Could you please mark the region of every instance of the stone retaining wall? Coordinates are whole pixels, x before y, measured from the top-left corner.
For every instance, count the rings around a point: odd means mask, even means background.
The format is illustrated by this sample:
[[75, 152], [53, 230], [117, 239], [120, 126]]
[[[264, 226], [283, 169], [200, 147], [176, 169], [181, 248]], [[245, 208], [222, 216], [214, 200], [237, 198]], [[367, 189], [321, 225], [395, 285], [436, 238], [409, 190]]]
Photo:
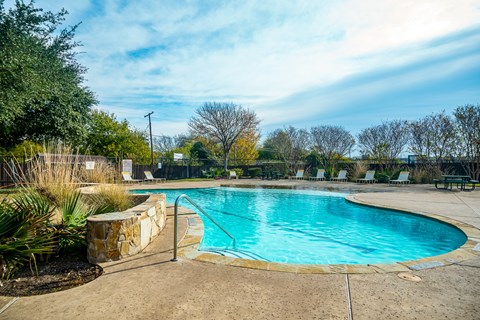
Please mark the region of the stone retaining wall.
[[92, 216], [87, 219], [87, 238], [88, 248], [87, 257], [89, 262], [94, 263], [118, 260], [141, 252], [165, 226], [166, 222], [166, 198], [164, 194], [156, 194], [150, 196], [145, 202], [132, 208], [122, 212], [116, 212]]

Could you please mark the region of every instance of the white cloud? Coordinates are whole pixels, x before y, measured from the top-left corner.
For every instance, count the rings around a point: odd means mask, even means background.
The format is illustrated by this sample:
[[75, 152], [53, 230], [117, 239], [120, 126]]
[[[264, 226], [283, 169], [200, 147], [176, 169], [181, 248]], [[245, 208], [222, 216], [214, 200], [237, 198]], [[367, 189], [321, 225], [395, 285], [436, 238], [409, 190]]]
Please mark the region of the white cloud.
[[[179, 102], [183, 107], [172, 110], [159, 125], [176, 133], [192, 114], [193, 109], [203, 101], [214, 100], [234, 101], [254, 108], [267, 124], [283, 123], [293, 118], [308, 117], [323, 107], [315, 100], [284, 103], [301, 92], [327, 87], [349, 77], [388, 67], [407, 65], [456, 49], [453, 45], [424, 50], [424, 43], [445, 35], [478, 25], [480, 10], [477, 0], [421, 0], [285, 1], [198, 2], [160, 1], [108, 1], [96, 3], [85, 0], [62, 4], [71, 12], [72, 16], [84, 22], [78, 30], [78, 39], [83, 42], [81, 62], [90, 69], [87, 76], [89, 86], [97, 93], [102, 107], [120, 113], [119, 117], [131, 116], [141, 122], [144, 112], [173, 101]], [[36, 4], [56, 11], [51, 1], [38, 0]], [[342, 94], [338, 92], [323, 96], [324, 105], [331, 105], [328, 99]]]

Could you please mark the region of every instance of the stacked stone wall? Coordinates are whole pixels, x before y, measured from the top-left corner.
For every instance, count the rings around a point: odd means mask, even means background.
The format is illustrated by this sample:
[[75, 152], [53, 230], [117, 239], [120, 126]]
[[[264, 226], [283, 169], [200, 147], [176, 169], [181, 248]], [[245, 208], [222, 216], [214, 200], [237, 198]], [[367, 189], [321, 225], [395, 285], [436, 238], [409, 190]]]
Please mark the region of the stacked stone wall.
[[87, 239], [88, 247], [87, 258], [92, 263], [104, 262], [118, 260], [141, 252], [153, 239], [157, 235], [164, 229], [166, 222], [166, 199], [164, 194], [151, 195], [151, 196], [143, 203], [125, 211], [96, 215], [88, 218], [87, 223]]

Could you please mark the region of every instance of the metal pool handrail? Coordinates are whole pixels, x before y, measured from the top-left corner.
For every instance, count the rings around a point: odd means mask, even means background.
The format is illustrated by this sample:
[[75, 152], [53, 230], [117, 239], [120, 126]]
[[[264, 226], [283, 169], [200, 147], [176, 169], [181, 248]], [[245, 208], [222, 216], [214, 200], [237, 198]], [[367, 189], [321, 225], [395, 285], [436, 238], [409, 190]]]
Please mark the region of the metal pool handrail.
[[204, 210], [196, 203], [185, 194], [182, 194], [177, 197], [175, 201], [174, 212], [174, 248], [173, 257], [170, 261], [177, 261], [178, 239], [178, 205], [181, 198], [185, 198], [187, 200], [197, 209], [229, 237], [232, 239], [233, 246], [235, 249], [235, 238], [223, 227], [217, 222]]

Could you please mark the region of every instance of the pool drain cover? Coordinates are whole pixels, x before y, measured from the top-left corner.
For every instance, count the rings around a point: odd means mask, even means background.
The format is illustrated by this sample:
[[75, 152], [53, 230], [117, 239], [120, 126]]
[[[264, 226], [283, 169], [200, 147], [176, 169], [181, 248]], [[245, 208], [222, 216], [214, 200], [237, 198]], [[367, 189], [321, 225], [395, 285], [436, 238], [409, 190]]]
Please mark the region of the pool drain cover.
[[398, 274], [398, 277], [404, 280], [415, 282], [418, 282], [422, 280], [421, 278], [417, 276], [410, 273], [407, 273], [403, 272]]

